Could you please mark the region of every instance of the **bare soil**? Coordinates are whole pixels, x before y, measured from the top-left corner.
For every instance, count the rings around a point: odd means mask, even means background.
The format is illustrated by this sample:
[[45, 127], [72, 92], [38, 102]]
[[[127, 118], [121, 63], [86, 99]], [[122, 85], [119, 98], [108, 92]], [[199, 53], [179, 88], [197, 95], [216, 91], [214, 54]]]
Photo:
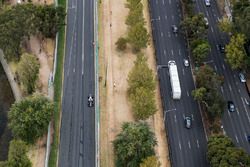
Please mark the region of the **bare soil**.
[[[126, 92], [128, 87], [127, 82], [127, 77], [129, 72], [133, 66], [133, 62], [136, 57], [129, 48], [124, 52], [118, 52], [116, 49], [115, 43], [119, 37], [126, 36], [127, 31], [127, 27], [125, 24], [125, 20], [129, 10], [125, 6], [126, 0], [102, 0], [100, 7], [100, 12], [99, 21], [101, 19], [99, 32], [100, 40], [100, 76], [99, 80], [100, 92], [100, 99], [101, 111], [100, 109], [101, 122], [100, 141], [101, 167], [114, 167], [114, 156], [112, 142], [117, 134], [119, 133], [122, 123], [129, 121], [133, 121], [133, 117], [130, 105], [128, 101]], [[168, 151], [161, 107], [161, 101], [159, 93], [159, 88], [157, 83], [156, 97], [158, 110], [154, 117], [148, 120], [157, 137], [158, 145], [155, 149], [162, 166], [165, 167], [171, 166], [168, 160]], [[148, 59], [149, 66], [153, 69], [156, 76], [156, 66], [153, 47], [151, 40], [151, 45], [144, 51]], [[146, 19], [149, 23], [149, 16], [147, 12], [147, 4], [145, 0], [144, 3], [145, 9], [144, 14]], [[149, 24], [146, 25], [150, 33], [151, 32]]]

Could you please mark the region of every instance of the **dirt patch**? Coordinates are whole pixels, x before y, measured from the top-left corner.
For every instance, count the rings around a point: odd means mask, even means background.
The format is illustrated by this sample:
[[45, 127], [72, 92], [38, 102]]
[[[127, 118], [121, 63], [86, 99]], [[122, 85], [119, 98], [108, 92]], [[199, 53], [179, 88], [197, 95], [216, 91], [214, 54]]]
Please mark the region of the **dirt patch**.
[[[125, 6], [126, 0], [116, 1], [118, 0], [102, 0], [99, 10], [100, 12], [99, 20], [101, 20], [99, 29], [100, 49], [100, 76], [99, 80], [100, 92], [100, 103], [101, 107], [100, 114], [101, 121], [100, 140], [101, 167], [107, 167], [105, 166], [114, 167], [114, 159], [112, 142], [117, 134], [119, 133], [122, 123], [128, 121], [133, 121], [133, 118], [130, 106], [127, 97], [127, 76], [129, 72], [133, 67], [133, 63], [136, 58], [129, 48], [124, 52], [118, 52], [116, 49], [115, 43], [119, 37], [127, 35], [127, 27], [125, 24], [125, 20], [129, 10]], [[157, 138], [158, 144], [156, 148], [156, 153], [160, 160], [162, 166], [170, 166], [168, 160], [167, 162], [168, 153], [162, 116], [161, 103], [158, 87], [156, 95], [158, 111], [153, 118], [149, 120], [149, 122], [155, 132]], [[153, 48], [151, 44], [145, 51], [145, 54], [148, 58], [149, 65], [157, 75], [155, 68], [156, 66]], [[145, 18], [149, 23], [149, 17], [146, 11], [148, 6], [145, 6]], [[150, 32], [149, 24], [147, 26]]]

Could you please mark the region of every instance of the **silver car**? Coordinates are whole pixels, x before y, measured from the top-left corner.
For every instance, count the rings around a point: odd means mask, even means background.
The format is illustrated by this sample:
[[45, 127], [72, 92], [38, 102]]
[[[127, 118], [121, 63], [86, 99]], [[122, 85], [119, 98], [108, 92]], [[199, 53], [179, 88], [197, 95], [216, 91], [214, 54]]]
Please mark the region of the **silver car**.
[[243, 73], [241, 73], [243, 72], [239, 73], [239, 78], [242, 83], [245, 83], [246, 81], [246, 79]]
[[186, 59], [184, 59], [183, 62], [185, 67], [188, 67], [189, 65], [189, 61]]

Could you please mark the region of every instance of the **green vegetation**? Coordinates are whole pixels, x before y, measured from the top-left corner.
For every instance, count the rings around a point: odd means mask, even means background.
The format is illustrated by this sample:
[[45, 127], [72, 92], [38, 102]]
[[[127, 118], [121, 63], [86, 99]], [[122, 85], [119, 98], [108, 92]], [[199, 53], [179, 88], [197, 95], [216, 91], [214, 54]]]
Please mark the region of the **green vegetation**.
[[22, 55], [21, 58], [20, 62], [18, 64], [17, 73], [21, 83], [22, 83], [24, 87], [28, 94], [31, 94], [35, 89], [36, 82], [38, 78], [38, 75], [40, 66], [39, 62], [35, 56], [27, 53], [26, 53]]
[[19, 102], [16, 102], [11, 106], [9, 114], [9, 126], [11, 129], [14, 136], [15, 137], [21, 139], [26, 142], [29, 143], [33, 144], [37, 139], [46, 133], [48, 125], [52, 115], [54, 107], [53, 103], [51, 102], [45, 97], [38, 94], [34, 94], [34, 95], [25, 98]]
[[133, 167], [138, 166], [139, 166], [143, 159], [144, 159], [150, 156], [155, 155], [154, 150], [154, 146], [157, 144], [154, 133], [150, 131], [149, 126], [145, 123], [140, 122], [138, 123], [124, 123], [122, 126], [122, 131], [118, 134], [113, 142], [115, 154], [116, 167], [133, 166]]
[[208, 143], [208, 147], [207, 156], [210, 163], [211, 167], [237, 167], [250, 166], [250, 157], [246, 152], [241, 149], [235, 147], [233, 143], [230, 139], [229, 137], [223, 136], [213, 136], [209, 138]]
[[196, 74], [196, 81], [197, 89], [192, 92], [193, 97], [194, 95], [195, 100], [197, 100], [204, 104], [207, 110], [208, 116], [212, 119], [214, 119], [221, 116], [224, 110], [224, 102], [221, 96], [218, 91], [217, 91], [222, 83], [223, 83], [223, 79], [215, 73], [213, 69], [209, 66], [205, 65], [200, 67]]
[[231, 34], [234, 30], [233, 29], [233, 25], [229, 20], [229, 19], [224, 17], [219, 21], [218, 26], [220, 30], [220, 31], [225, 32]]
[[28, 3], [27, 4], [17, 5], [13, 6], [9, 8], [5, 8], [3, 12], [0, 13], [0, 45], [3, 50], [5, 54], [6, 59], [9, 60], [13, 59], [18, 60], [21, 53], [21, 42], [25, 39], [29, 39], [30, 35], [34, 35], [40, 33], [46, 37], [54, 37], [56, 32], [64, 25], [64, 19], [65, 15], [64, 8], [60, 7], [55, 8], [54, 6], [46, 6], [48, 5], [43, 6], [35, 5]]
[[193, 60], [198, 64], [201, 64], [207, 57], [210, 50], [210, 46], [207, 40], [194, 40], [196, 41], [192, 41], [191, 46]]
[[245, 60], [247, 59], [246, 54], [244, 47], [245, 42], [246, 44], [246, 39], [245, 35], [241, 34], [237, 34], [233, 36], [232, 36], [228, 45], [227, 44], [225, 49], [226, 53], [226, 60], [230, 65], [232, 69], [237, 69], [246, 67], [246, 62]]
[[8, 157], [8, 159], [9, 160], [0, 162], [0, 167], [32, 167], [32, 165], [27, 155], [27, 146], [24, 141], [18, 140], [12, 140], [10, 143]]
[[154, 95], [155, 93], [155, 81], [153, 76], [153, 71], [148, 67], [147, 60], [143, 54], [138, 54], [138, 55], [133, 67], [128, 76], [128, 86], [129, 84], [128, 92], [129, 100], [131, 101], [132, 105], [132, 110], [134, 114], [135, 119], [138, 120], [144, 120], [148, 118], [156, 112], [156, 107]]
[[122, 37], [120, 37], [115, 44], [116, 44], [118, 50], [123, 51], [127, 48], [127, 39]]
[[150, 156], [146, 158], [145, 158], [140, 165], [140, 167], [160, 167], [160, 163], [157, 158], [156, 156]]

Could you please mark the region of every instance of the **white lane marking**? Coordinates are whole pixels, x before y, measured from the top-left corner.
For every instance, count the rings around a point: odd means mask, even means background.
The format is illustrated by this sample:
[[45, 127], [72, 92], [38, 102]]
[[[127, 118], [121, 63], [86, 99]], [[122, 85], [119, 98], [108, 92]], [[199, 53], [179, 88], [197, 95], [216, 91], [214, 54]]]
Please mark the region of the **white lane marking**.
[[177, 119], [175, 114], [174, 117], [175, 122], [177, 122]]
[[167, 20], [167, 15], [165, 15], [165, 20]]
[[213, 28], [211, 26], [211, 31], [214, 32]]
[[221, 18], [217, 17], [218, 22], [221, 20], [219, 19]]
[[194, 117], [192, 113], [191, 116], [193, 121], [194, 121]]
[[230, 91], [232, 91], [232, 88], [230, 84], [228, 84]]
[[179, 148], [181, 151], [181, 144], [179, 140]]
[[196, 144], [197, 142], [197, 146], [199, 149], [200, 145], [199, 147], [199, 141], [197, 139]]
[[174, 20], [174, 15], [172, 15], [172, 20]]
[[236, 75], [234, 73], [234, 78], [236, 78]]
[[245, 132], [244, 134], [245, 138], [248, 142], [247, 138], [247, 134]]
[[191, 149], [191, 145], [189, 140], [188, 143], [189, 149]]
[[75, 67], [73, 70], [74, 74], [75, 72]]
[[169, 4], [171, 4], [171, 0], [169, 0]]
[[248, 113], [247, 110], [246, 106], [242, 97], [241, 98], [244, 108], [245, 111], [249, 122], [250, 122], [250, 118]]
[[161, 37], [163, 37], [163, 33], [161, 31]]
[[187, 95], [189, 98], [189, 92], [187, 90]]
[[239, 94], [240, 93], [240, 89], [238, 89]]
[[164, 4], [164, 0], [162, 0], [163, 6]]
[[246, 104], [249, 105], [249, 103], [245, 97], [244, 99]]
[[206, 11], [206, 15], [209, 16], [208, 11]]
[[156, 4], [158, 4], [158, 0], [156, 0]]
[[171, 53], [173, 55], [174, 55], [173, 50], [172, 48]]
[[238, 144], [239, 142], [237, 135], [235, 135], [235, 137]]
[[181, 50], [179, 48], [179, 55], [181, 55]]
[[220, 87], [222, 94], [224, 93], [223, 86]]
[[225, 71], [225, 67], [223, 63], [222, 66]]
[[236, 111], [239, 116], [239, 111], [237, 107], [236, 110]]
[[183, 119], [185, 119], [185, 115], [183, 113]]
[[214, 65], [215, 70], [217, 71], [217, 67], [218, 66]]
[[183, 75], [185, 75], [184, 69], [182, 69]]
[[166, 50], [164, 48], [164, 55], [166, 55]]
[[229, 110], [227, 110], [228, 112], [229, 117], [231, 117], [231, 115]]

